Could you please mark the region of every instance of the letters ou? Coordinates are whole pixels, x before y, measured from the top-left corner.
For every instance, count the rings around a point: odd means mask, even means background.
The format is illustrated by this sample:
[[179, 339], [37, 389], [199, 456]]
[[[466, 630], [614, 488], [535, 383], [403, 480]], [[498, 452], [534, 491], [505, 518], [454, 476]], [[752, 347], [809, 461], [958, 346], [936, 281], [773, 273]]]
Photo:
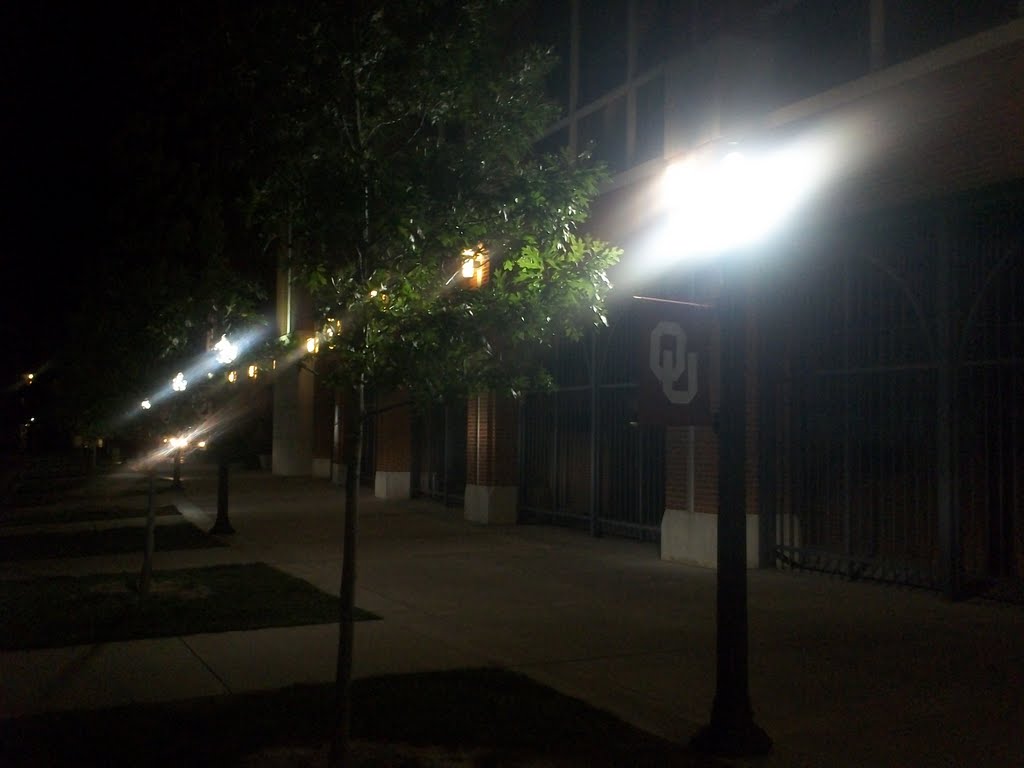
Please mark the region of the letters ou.
[[[650, 341], [650, 367], [654, 375], [661, 383], [663, 391], [669, 402], [678, 405], [686, 405], [692, 402], [698, 393], [697, 354], [692, 352], [686, 353], [686, 333], [677, 322], [661, 321], [652, 330]], [[687, 385], [685, 390], [676, 390], [675, 385], [683, 373], [687, 373]], [[675, 339], [674, 349], [662, 349], [662, 339], [667, 336]]]

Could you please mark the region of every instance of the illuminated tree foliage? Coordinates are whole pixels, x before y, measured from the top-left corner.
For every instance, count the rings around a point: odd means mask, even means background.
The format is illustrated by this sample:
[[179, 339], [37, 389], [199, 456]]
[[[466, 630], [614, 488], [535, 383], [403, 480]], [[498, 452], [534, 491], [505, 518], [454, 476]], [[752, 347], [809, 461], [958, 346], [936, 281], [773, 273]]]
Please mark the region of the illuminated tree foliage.
[[[513, 2], [393, 0], [389, 2], [322, 3], [270, 18], [292, 36], [277, 49], [286, 54], [253, 71], [253, 82], [273, 82], [281, 91], [273, 101], [280, 108], [264, 116], [271, 153], [280, 159], [258, 189], [253, 211], [270, 231], [288, 233], [293, 271], [314, 295], [321, 338], [318, 369], [344, 391], [347, 477], [338, 667], [338, 717], [331, 762], [343, 765], [347, 755], [357, 521], [359, 448], [365, 417], [363, 389], [405, 388], [415, 399], [451, 397], [488, 389], [510, 394], [546, 381], [538, 350], [559, 336], [574, 336], [603, 319], [603, 304], [610, 286], [605, 273], [619, 258], [619, 250], [585, 235], [580, 227], [605, 175], [583, 157], [538, 154], [536, 144], [559, 115], [544, 94], [544, 81], [553, 63], [547, 52], [515, 44], [523, 23]], [[483, 258], [475, 264], [488, 278], [462, 278], [460, 267], [467, 254]]]
[[[504, 44], [520, 22], [513, 4], [498, 2], [437, 2], [402, 2], [325, 5], [296, 36], [306, 55], [286, 64], [289, 112], [278, 123], [293, 149], [260, 190], [260, 208], [279, 230], [293, 233], [293, 269], [313, 292], [323, 335], [320, 354], [332, 358], [339, 385], [365, 384], [377, 388], [407, 385], [419, 396], [435, 398], [482, 389], [518, 390], [544, 377], [535, 354], [538, 345], [600, 321], [608, 283], [604, 273], [617, 259], [619, 251], [580, 232], [604, 173], [583, 158], [538, 154], [535, 143], [559, 115], [542, 88], [553, 61], [544, 51]], [[458, 272], [467, 248], [485, 251], [489, 280], [464, 280]]]

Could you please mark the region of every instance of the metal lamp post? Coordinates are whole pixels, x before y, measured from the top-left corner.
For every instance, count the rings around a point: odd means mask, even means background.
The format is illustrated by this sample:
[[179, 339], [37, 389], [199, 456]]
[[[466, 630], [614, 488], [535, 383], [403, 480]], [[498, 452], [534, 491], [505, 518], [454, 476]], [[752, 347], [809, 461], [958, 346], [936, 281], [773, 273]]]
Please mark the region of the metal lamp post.
[[748, 158], [734, 149], [723, 156], [698, 154], [667, 168], [664, 180], [665, 202], [673, 209], [665, 243], [660, 250], [674, 257], [697, 256], [716, 260], [722, 280], [717, 310], [720, 329], [720, 405], [717, 422], [719, 441], [717, 541], [716, 632], [716, 689], [709, 723], [692, 738], [691, 747], [701, 752], [734, 757], [761, 756], [771, 751], [772, 740], [755, 722], [749, 693], [746, 510], [746, 367], [747, 327], [743, 256], [754, 244], [761, 243], [796, 207], [822, 175], [826, 162], [816, 141], [780, 147]]
[[771, 738], [755, 723], [749, 690], [746, 511], [746, 317], [743, 287], [733, 266], [725, 259], [722, 266], [722, 284], [718, 309], [720, 332], [720, 408], [718, 418], [719, 453], [718, 478], [719, 506], [717, 520], [716, 653], [716, 689], [709, 723], [694, 736], [690, 745], [698, 751], [727, 756], [760, 756], [771, 752]]
[[[172, 488], [176, 490], [182, 490], [181, 475], [181, 466], [185, 442], [183, 438], [179, 437], [172, 438], [172, 446], [175, 450], [173, 454]], [[178, 372], [172, 380], [171, 385], [172, 391], [179, 393], [186, 391], [188, 385], [188, 381], [185, 377], [183, 372]]]
[[[211, 534], [226, 535], [234, 534], [235, 530], [231, 524], [228, 511], [229, 503], [229, 458], [227, 454], [227, 450], [222, 447], [217, 449], [217, 505], [215, 522], [210, 530]], [[228, 340], [225, 334], [214, 346], [217, 362], [222, 365], [229, 365], [236, 359], [239, 347]]]

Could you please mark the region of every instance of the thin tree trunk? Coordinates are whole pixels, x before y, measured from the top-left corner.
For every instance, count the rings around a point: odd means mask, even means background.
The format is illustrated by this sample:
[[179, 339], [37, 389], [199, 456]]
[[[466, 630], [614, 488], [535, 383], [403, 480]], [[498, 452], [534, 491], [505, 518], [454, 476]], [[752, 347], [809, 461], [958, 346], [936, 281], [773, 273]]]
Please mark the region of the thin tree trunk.
[[343, 546], [339, 608], [339, 633], [337, 659], [335, 729], [331, 745], [329, 764], [332, 768], [342, 768], [350, 764], [351, 708], [351, 685], [353, 661], [354, 622], [359, 481], [362, 447], [363, 425], [365, 416], [364, 387], [360, 382], [347, 396], [344, 403], [344, 438], [343, 451], [346, 473]]
[[154, 548], [155, 526], [155, 470], [151, 467], [148, 473], [148, 485], [147, 510], [145, 534], [144, 557], [141, 571], [138, 582], [138, 593], [143, 596], [148, 594], [150, 587], [152, 575], [152, 564]]

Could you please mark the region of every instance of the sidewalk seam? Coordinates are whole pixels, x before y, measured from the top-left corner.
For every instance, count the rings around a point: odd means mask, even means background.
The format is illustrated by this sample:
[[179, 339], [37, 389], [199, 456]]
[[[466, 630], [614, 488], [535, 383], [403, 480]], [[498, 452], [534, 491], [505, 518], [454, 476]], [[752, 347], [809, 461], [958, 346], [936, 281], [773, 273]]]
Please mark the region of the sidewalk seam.
[[220, 683], [226, 693], [231, 696], [234, 692], [226, 682], [205, 660], [187, 641], [182, 635], [177, 638], [211, 675]]

